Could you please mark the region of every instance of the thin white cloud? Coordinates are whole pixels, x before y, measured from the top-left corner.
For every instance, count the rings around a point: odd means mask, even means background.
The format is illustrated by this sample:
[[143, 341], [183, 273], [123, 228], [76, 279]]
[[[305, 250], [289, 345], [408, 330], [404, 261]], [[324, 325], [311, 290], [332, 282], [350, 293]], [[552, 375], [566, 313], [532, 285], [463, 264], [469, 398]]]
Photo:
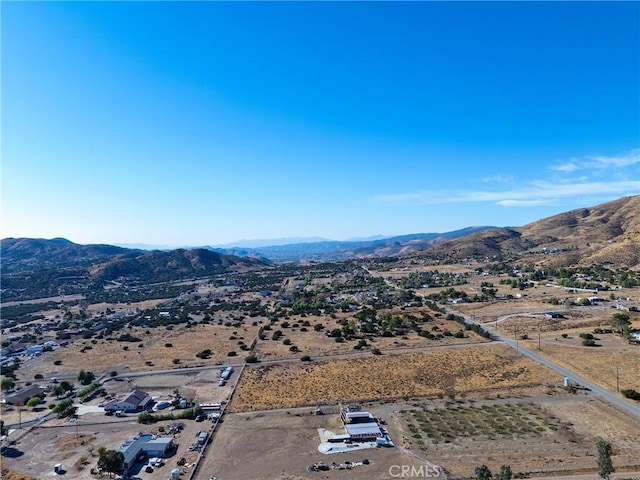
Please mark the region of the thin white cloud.
[[553, 200], [550, 199], [546, 200], [514, 200], [508, 199], [510, 200], [501, 200], [497, 202], [497, 204], [506, 207], [527, 207], [548, 205], [553, 203]]
[[[558, 172], [561, 178], [552, 180], [533, 180], [518, 184], [514, 178], [506, 175], [488, 176], [481, 179], [482, 184], [492, 183], [497, 187], [492, 190], [467, 190], [463, 191], [439, 190], [397, 193], [377, 196], [373, 199], [376, 203], [391, 205], [428, 205], [481, 202], [493, 203], [506, 207], [531, 207], [551, 204], [562, 199], [573, 198], [580, 199], [593, 196], [614, 195], [624, 196], [640, 194], [640, 177], [636, 171], [629, 176], [629, 171], [623, 168], [640, 163], [640, 149], [634, 149], [624, 154], [613, 156], [592, 155], [581, 159], [572, 158], [549, 168]], [[603, 169], [612, 169], [610, 180], [601, 180], [605, 175]], [[574, 175], [570, 177], [565, 174], [580, 171], [580, 176]], [[507, 188], [519, 184], [522, 188]]]
[[620, 169], [640, 163], [640, 149], [634, 149], [630, 151], [616, 156], [594, 155], [587, 156], [581, 159], [573, 158], [559, 163], [550, 167], [551, 170], [569, 173], [579, 170], [604, 169]]
[[550, 170], [565, 172], [569, 173], [577, 170], [581, 168], [575, 163], [573, 162], [568, 162], [562, 164], [550, 167], [552, 169]]
[[504, 183], [509, 184], [514, 182], [515, 180], [513, 176], [507, 175], [490, 175], [492, 176], [483, 177], [480, 181], [484, 183]]
[[394, 205], [420, 204], [426, 205], [460, 203], [487, 202], [507, 207], [520, 206], [538, 206], [551, 203], [562, 198], [579, 197], [587, 195], [602, 194], [637, 195], [640, 191], [640, 181], [589, 181], [583, 178], [563, 182], [533, 181], [519, 189], [496, 191], [451, 191], [411, 192], [387, 195], [378, 195], [374, 200], [379, 203]]
[[592, 160], [591, 165], [596, 168], [604, 168], [615, 167], [620, 168], [640, 163], [640, 149], [634, 149], [626, 154], [612, 157], [608, 156], [601, 156], [599, 155], [586, 157]]

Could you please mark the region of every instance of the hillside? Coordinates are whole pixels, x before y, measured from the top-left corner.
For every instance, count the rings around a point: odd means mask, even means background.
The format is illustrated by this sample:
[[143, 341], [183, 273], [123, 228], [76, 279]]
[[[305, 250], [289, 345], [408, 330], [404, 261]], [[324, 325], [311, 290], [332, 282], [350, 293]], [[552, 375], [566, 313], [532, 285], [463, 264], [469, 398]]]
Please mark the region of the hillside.
[[582, 208], [555, 215], [514, 229], [493, 229], [475, 233], [465, 237], [445, 242], [432, 249], [421, 252], [418, 256], [424, 256], [443, 261], [460, 261], [471, 258], [482, 260], [513, 260], [528, 256], [532, 262], [556, 267], [563, 266], [584, 266], [609, 263], [624, 267], [635, 268], [640, 267], [640, 196], [632, 196], [588, 208]]
[[64, 294], [85, 293], [91, 290], [101, 290], [108, 282], [125, 280], [130, 284], [156, 283], [264, 268], [267, 264], [263, 261], [252, 258], [241, 258], [230, 255], [225, 255], [204, 249], [161, 251], [142, 251], [104, 245], [81, 245], [62, 239], [18, 239], [8, 238], [1, 241], [2, 255], [2, 302]]
[[338, 261], [348, 259], [382, 257], [404, 255], [431, 247], [449, 239], [457, 238], [491, 228], [486, 226], [477, 226], [444, 233], [421, 233], [398, 236], [375, 240], [347, 241], [333, 241], [311, 242], [267, 246], [255, 248], [233, 248], [229, 249], [211, 248], [213, 251], [240, 256], [248, 256], [256, 258], [267, 259], [277, 262], [306, 261]]

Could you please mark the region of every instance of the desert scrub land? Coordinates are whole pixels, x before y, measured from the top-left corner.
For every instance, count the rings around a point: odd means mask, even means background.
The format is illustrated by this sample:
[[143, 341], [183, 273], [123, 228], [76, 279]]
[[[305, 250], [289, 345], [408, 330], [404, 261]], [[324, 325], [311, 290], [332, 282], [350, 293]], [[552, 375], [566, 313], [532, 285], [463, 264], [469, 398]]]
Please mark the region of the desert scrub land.
[[[616, 391], [616, 366], [620, 368], [618, 372], [620, 385], [620, 389], [634, 389], [640, 392], [640, 346], [630, 345], [619, 337], [609, 334], [595, 335], [598, 344], [604, 343], [603, 347], [586, 347], [577, 344], [580, 339], [576, 333], [572, 333], [570, 339], [561, 339], [557, 342], [547, 342], [542, 346], [541, 355], [611, 391]], [[527, 346], [532, 349], [537, 348], [537, 342], [527, 342]], [[568, 342], [575, 343], [567, 345]]]
[[0, 477], [4, 480], [36, 480], [35, 478], [24, 474], [13, 471], [3, 467], [0, 471]]
[[[126, 329], [128, 341], [118, 341], [122, 333], [115, 333], [108, 337], [79, 340], [64, 348], [58, 348], [54, 351], [32, 360], [24, 367], [30, 371], [29, 376], [40, 373], [46, 377], [64, 374], [74, 374], [83, 368], [98, 372], [120, 371], [125, 370], [140, 371], [209, 365], [221, 363], [239, 363], [248, 354], [250, 346], [257, 336], [258, 326], [247, 324], [233, 326], [204, 324], [196, 324], [188, 327], [181, 325], [171, 329], [136, 327]], [[235, 356], [229, 356], [229, 352], [234, 352]], [[201, 352], [209, 353], [197, 356]]]
[[435, 396], [445, 396], [453, 398], [471, 393], [490, 396], [502, 393], [506, 390], [545, 385], [561, 385], [562, 377], [550, 370], [516, 353], [508, 347], [500, 344], [489, 344], [482, 346], [449, 347], [420, 353], [392, 354], [315, 362], [274, 366], [259, 366], [246, 369], [240, 381], [230, 407], [232, 411], [247, 411], [333, 403], [344, 401], [390, 400], [408, 397]]

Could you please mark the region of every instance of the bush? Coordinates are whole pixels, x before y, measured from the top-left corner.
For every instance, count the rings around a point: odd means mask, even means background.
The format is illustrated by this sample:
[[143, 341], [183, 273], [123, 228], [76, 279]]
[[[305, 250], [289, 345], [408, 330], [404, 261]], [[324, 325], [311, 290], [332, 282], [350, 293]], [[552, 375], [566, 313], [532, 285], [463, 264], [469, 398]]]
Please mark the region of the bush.
[[78, 397], [81, 398], [88, 396], [99, 388], [100, 388], [100, 384], [96, 382], [95, 382], [79, 391], [77, 394]]
[[173, 347], [172, 343], [165, 343], [165, 345], [164, 346], [168, 348], [169, 348]]
[[590, 338], [585, 338], [584, 340], [583, 338], [582, 344], [583, 346], [587, 346], [591, 347], [596, 346], [596, 343], [594, 339]]
[[308, 362], [310, 362], [312, 360], [310, 356], [309, 355], [305, 355], [301, 357], [301, 361]]
[[259, 361], [259, 360], [255, 354], [248, 355], [250, 356], [245, 357], [244, 361], [247, 363], [258, 363]]
[[212, 353], [213, 352], [209, 349], [206, 349], [196, 354], [195, 356], [201, 359], [209, 359]]
[[227, 356], [230, 357], [234, 357], [238, 354], [234, 351], [229, 351], [231, 352], [228, 352]]
[[640, 393], [633, 389], [625, 389], [621, 391], [621, 392], [624, 397], [628, 398], [633, 400], [640, 401]]

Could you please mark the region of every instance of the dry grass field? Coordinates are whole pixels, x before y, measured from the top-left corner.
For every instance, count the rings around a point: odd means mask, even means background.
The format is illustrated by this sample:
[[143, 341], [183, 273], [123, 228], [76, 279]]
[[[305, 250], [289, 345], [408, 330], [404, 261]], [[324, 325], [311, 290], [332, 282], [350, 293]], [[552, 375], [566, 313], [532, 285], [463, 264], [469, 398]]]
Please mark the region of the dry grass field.
[[544, 385], [561, 385], [562, 378], [550, 370], [516, 354], [512, 349], [500, 344], [490, 345], [446, 348], [426, 352], [397, 355], [389, 354], [375, 356], [275, 366], [260, 366], [246, 369], [230, 406], [233, 411], [241, 411], [296, 407], [304, 405], [329, 404], [341, 401], [389, 400], [405, 397], [435, 396], [452, 394], [458, 397], [472, 393], [494, 396], [509, 390]]
[[[576, 335], [571, 338], [556, 342], [545, 342], [540, 353], [551, 360], [609, 390], [616, 391], [616, 366], [620, 367], [618, 371], [620, 385], [620, 389], [634, 389], [640, 392], [640, 346], [630, 345], [618, 337], [612, 338], [612, 335], [596, 335], [596, 337], [603, 339], [610, 337], [607, 341], [608, 345], [600, 347], [585, 347], [580, 345]], [[537, 342], [524, 342], [530, 349], [537, 349]], [[604, 343], [602, 339], [599, 343]]]
[[[248, 346], [256, 338], [259, 326], [243, 325], [238, 328], [221, 325], [196, 325], [189, 328], [179, 326], [172, 330], [161, 328], [147, 329], [143, 327], [134, 327], [126, 330], [131, 335], [141, 339], [141, 342], [120, 342], [113, 340], [102, 339], [78, 340], [65, 347], [32, 359], [25, 363], [24, 370], [30, 376], [42, 373], [45, 378], [67, 374], [75, 374], [81, 369], [91, 370], [97, 373], [106, 373], [112, 370], [123, 371], [145, 371], [176, 368], [183, 366], [191, 366], [214, 365], [220, 363], [239, 363], [248, 353], [241, 350], [239, 343], [243, 342]], [[213, 352], [209, 359], [202, 359], [195, 356], [198, 352], [209, 349]], [[238, 355], [232, 358], [227, 355], [234, 350]], [[61, 361], [61, 365], [53, 365], [57, 361]], [[113, 334], [114, 338], [124, 332]], [[174, 363], [174, 359], [178, 359], [179, 363]]]

